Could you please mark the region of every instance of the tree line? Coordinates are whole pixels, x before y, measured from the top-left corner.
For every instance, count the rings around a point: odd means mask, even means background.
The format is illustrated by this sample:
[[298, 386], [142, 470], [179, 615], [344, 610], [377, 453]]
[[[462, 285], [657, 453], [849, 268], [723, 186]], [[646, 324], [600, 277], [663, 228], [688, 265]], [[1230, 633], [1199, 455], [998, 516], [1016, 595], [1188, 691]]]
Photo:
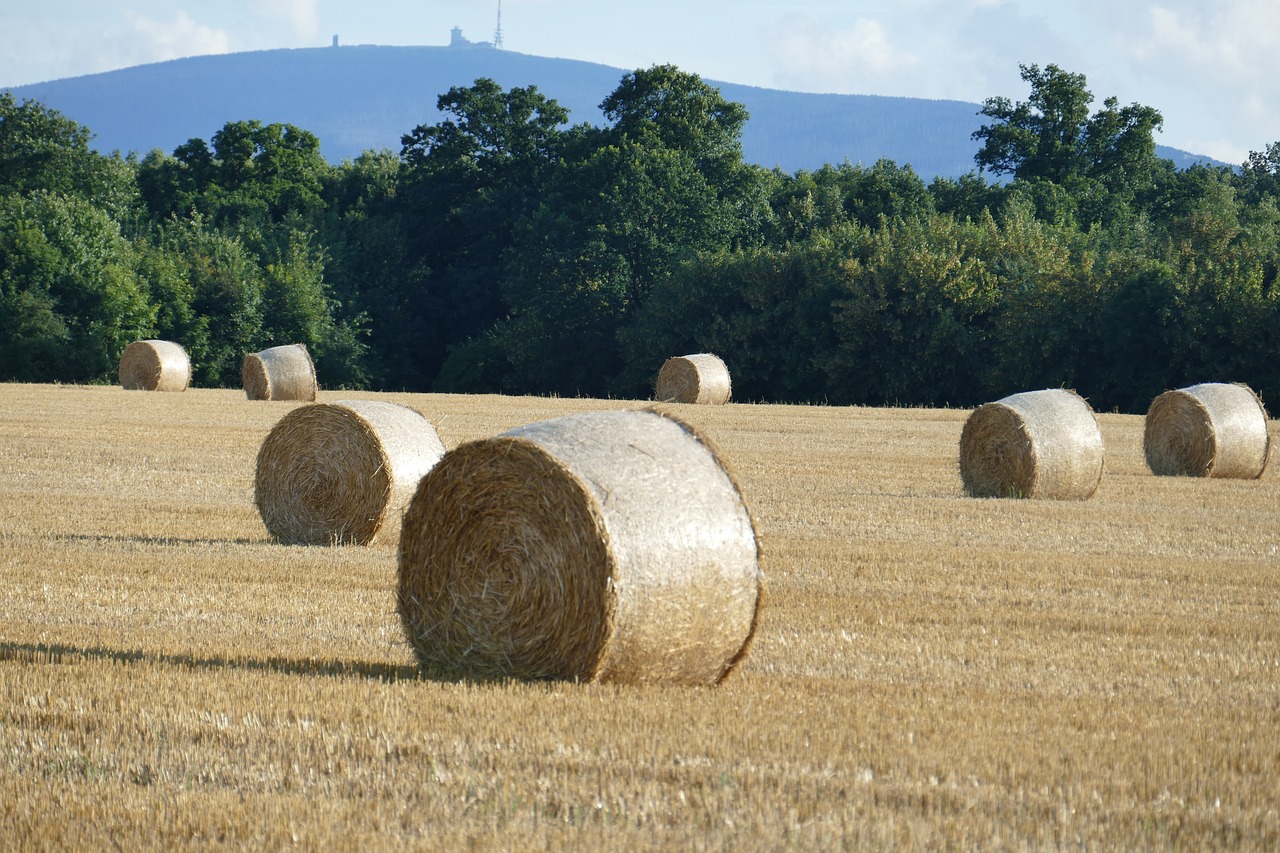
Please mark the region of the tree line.
[[1028, 100], [987, 99], [974, 172], [928, 182], [890, 160], [786, 173], [743, 162], [740, 139], [748, 114], [698, 77], [668, 65], [628, 72], [601, 105], [602, 124], [573, 123], [559, 103], [532, 87], [502, 88], [487, 78], [440, 95], [441, 122], [409, 129], [399, 152], [371, 151], [336, 166], [324, 161], [314, 134], [290, 125], [241, 120], [169, 152], [103, 156], [90, 149], [91, 131], [42, 105], [0, 93], [0, 380], [111, 382], [123, 347], [135, 339], [163, 337], [188, 348], [196, 384], [237, 386], [243, 354], [281, 343], [306, 343], [326, 387], [646, 397], [665, 357], [714, 351], [731, 367], [737, 400], [971, 406], [1015, 391], [1060, 386], [1078, 389], [1099, 409], [1141, 412], [1162, 390], [1202, 381], [1238, 381], [1279, 396], [1280, 141], [1254, 153], [1237, 169], [1199, 165], [1180, 170], [1154, 154], [1159, 111], [1106, 99], [1096, 111], [1085, 78], [1052, 65], [1022, 67]]

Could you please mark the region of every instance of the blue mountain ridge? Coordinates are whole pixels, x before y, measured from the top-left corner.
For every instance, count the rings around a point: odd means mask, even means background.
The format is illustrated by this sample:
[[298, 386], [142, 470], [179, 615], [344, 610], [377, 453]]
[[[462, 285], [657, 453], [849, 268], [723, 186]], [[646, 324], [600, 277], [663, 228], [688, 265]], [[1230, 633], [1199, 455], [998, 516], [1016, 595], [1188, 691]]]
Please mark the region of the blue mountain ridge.
[[[210, 139], [226, 122], [242, 120], [289, 123], [317, 134], [325, 159], [337, 163], [372, 149], [399, 151], [401, 137], [418, 125], [440, 122], [436, 99], [453, 86], [468, 86], [481, 77], [492, 78], [505, 89], [531, 85], [569, 110], [571, 122], [603, 123], [598, 105], [614, 90], [627, 70], [600, 64], [477, 47], [345, 45], [328, 47], [270, 50], [192, 57], [9, 88], [16, 99], [38, 101], [90, 129], [97, 151], [144, 154], [157, 148], [169, 153], [191, 138]], [[926, 181], [938, 176], [955, 178], [972, 171], [978, 146], [971, 136], [982, 124], [981, 105], [961, 101], [865, 95], [800, 93], [708, 80], [725, 98], [745, 104], [750, 114], [741, 139], [746, 161], [788, 172], [850, 162], [868, 166], [883, 158], [911, 167]], [[1213, 160], [1159, 145], [1158, 154], [1180, 167]]]

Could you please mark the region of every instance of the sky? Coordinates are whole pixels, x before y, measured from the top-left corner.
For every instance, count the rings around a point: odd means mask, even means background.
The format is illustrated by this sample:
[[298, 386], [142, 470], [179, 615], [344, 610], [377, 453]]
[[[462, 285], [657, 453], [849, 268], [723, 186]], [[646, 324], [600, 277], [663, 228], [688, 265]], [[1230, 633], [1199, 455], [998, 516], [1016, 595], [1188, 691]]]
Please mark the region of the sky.
[[[503, 48], [521, 53], [590, 61], [630, 70], [668, 62], [710, 80], [798, 91], [904, 96], [981, 102], [996, 95], [1026, 101], [1030, 91], [1020, 76], [1020, 65], [1052, 65], [1085, 76], [1097, 110], [1107, 97], [1157, 108], [1165, 120], [1156, 142], [1238, 165], [1280, 138], [1280, 0], [893, 0], [889, 2], [701, 2], [697, 0], [506, 0], [500, 4]], [[499, 0], [205, 0], [199, 3], [169, 0], [47, 0], [23, 3], [7, 0], [0, 9], [0, 89], [194, 55], [330, 45], [335, 35], [342, 44], [445, 45], [455, 25], [472, 41], [494, 39]]]

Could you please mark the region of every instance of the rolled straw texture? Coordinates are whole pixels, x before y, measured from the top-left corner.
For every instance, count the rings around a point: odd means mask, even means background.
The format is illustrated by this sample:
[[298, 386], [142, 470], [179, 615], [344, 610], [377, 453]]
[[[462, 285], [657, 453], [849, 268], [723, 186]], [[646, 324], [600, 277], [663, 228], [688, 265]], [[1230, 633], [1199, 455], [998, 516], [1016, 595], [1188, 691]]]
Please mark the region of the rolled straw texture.
[[1252, 479], [1260, 477], [1267, 466], [1271, 447], [1266, 410], [1255, 392], [1245, 384], [1205, 383], [1163, 393], [1154, 399], [1146, 415], [1144, 431], [1144, 450], [1148, 466], [1157, 475]]
[[656, 379], [655, 394], [657, 401], [697, 404], [723, 404], [729, 402], [732, 391], [730, 374], [724, 362], [715, 354], [703, 353], [670, 358], [662, 366]]
[[451, 450], [422, 481], [404, 517], [400, 543], [398, 607], [407, 637], [427, 675], [444, 678], [565, 679], [622, 683], [718, 684], [746, 653], [762, 599], [763, 581], [755, 530], [736, 483], [714, 450], [684, 424], [656, 412], [585, 413], [531, 425]]
[[177, 343], [163, 340], [141, 340], [129, 344], [122, 353], [119, 365], [119, 378], [121, 386], [128, 390], [179, 392], [185, 391], [189, 387], [191, 376], [191, 364], [185, 349]]
[[242, 381], [247, 396], [250, 400], [315, 402], [317, 391], [317, 381], [313, 362], [305, 345], [295, 344], [273, 347], [246, 356], [242, 369]]
[[977, 408], [964, 423], [960, 444], [960, 471], [967, 492], [976, 497], [1012, 497], [1054, 499], [1087, 499], [1095, 493], [1104, 471], [1104, 446], [1093, 409], [1076, 393], [1062, 388], [1018, 393]]
[[299, 407], [283, 417], [271, 430], [258, 452], [255, 479], [255, 501], [267, 529], [276, 540], [288, 544], [369, 544], [391, 516], [397, 516], [410, 501], [420, 480], [444, 454], [444, 448], [431, 422], [414, 410], [388, 402], [370, 401], [340, 401]]

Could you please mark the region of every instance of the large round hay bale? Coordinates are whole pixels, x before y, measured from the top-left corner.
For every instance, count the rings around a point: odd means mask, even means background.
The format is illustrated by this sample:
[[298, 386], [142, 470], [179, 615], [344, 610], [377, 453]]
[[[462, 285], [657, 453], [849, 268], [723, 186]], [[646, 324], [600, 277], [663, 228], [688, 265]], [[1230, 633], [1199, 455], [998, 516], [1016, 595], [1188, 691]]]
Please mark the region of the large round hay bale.
[[267, 529], [276, 540], [288, 544], [368, 544], [374, 538], [392, 513], [398, 514], [409, 503], [420, 480], [444, 454], [444, 448], [432, 424], [416, 410], [384, 401], [340, 401], [299, 407], [286, 415], [270, 430], [258, 453], [255, 480], [255, 501]]
[[422, 481], [404, 517], [400, 542], [398, 608], [406, 634], [424, 671], [432, 677], [555, 679], [618, 682], [718, 683], [744, 655], [754, 631], [763, 588], [756, 533], [735, 481], [712, 448], [683, 423], [656, 412], [621, 411], [580, 414], [531, 425], [451, 450]]
[[729, 402], [732, 391], [730, 374], [724, 362], [714, 354], [702, 353], [670, 358], [663, 365], [658, 374], [655, 387], [655, 396], [658, 401], [697, 404], [723, 404]]
[[314, 402], [316, 398], [317, 384], [314, 364], [304, 343], [273, 347], [246, 356], [242, 369], [242, 381], [247, 397], [251, 400]]
[[1149, 468], [1158, 475], [1253, 479], [1260, 477], [1266, 468], [1270, 451], [1268, 416], [1262, 403], [1252, 389], [1243, 384], [1205, 383], [1163, 393], [1154, 399], [1146, 415], [1144, 431], [1144, 451]]
[[191, 376], [191, 365], [188, 355], [182, 346], [174, 342], [162, 340], [141, 340], [129, 344], [122, 353], [119, 364], [119, 380], [122, 387], [127, 390], [182, 392], [189, 387]]
[[976, 408], [963, 427], [960, 444], [960, 471], [967, 493], [977, 497], [1010, 497], [1056, 499], [1087, 499], [1095, 493], [1103, 475], [1104, 451], [1101, 433], [1091, 406], [1075, 392], [1061, 388], [1019, 393]]

